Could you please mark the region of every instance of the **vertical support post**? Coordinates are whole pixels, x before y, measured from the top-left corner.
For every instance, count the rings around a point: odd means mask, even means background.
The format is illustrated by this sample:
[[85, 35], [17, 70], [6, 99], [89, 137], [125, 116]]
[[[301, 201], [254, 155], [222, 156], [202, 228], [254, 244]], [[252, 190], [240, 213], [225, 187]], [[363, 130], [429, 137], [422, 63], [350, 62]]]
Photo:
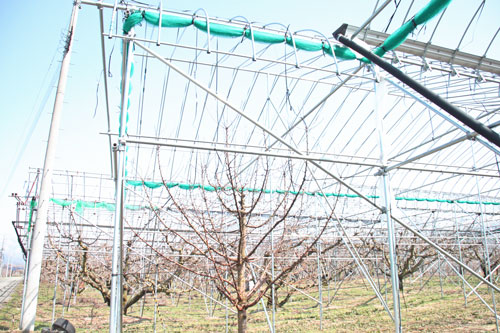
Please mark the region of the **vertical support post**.
[[[271, 287], [271, 308], [272, 314], [271, 333], [275, 333], [276, 313], [276, 290], [275, 286], [273, 281]], [[266, 122], [269, 126], [271, 122], [270, 117], [270, 94], [269, 79], [269, 75], [267, 72], [266, 77], [266, 92], [267, 96], [266, 101]], [[274, 244], [274, 229], [271, 229], [270, 237], [271, 245], [271, 281], [275, 280], [275, 267]], [[271, 195], [269, 200], [270, 206], [269, 208], [271, 213], [273, 210], [273, 202]], [[272, 189], [272, 175], [269, 179], [269, 185]], [[274, 217], [270, 222], [270, 227], [274, 226]], [[269, 145], [267, 141], [268, 137], [266, 137], [266, 146]], [[252, 39], [253, 37], [253, 31], [252, 33]]]
[[[147, 274], [148, 274], [146, 271], [146, 264], [145, 260], [146, 256], [146, 249], [147, 248], [143, 247], [142, 252], [141, 264], [141, 268], [140, 277], [142, 281], [144, 281]], [[143, 315], [145, 303], [147, 293], [145, 293], [143, 297], [142, 297], [140, 309], [140, 317], [142, 320], [143, 316]]]
[[[56, 265], [56, 273], [54, 285], [53, 301], [52, 310], [52, 316], [51, 323], [54, 323], [55, 317], [55, 313], [57, 294], [58, 279], [59, 271], [59, 261], [60, 257], [58, 252], [57, 254]], [[60, 249], [61, 239], [61, 233], [59, 236], [58, 246]]]
[[23, 332], [33, 331], [35, 323], [41, 271], [42, 264], [43, 250], [47, 228], [47, 219], [49, 202], [52, 185], [52, 175], [56, 149], [59, 133], [60, 122], [67, 80], [73, 43], [73, 38], [78, 15], [79, 5], [75, 0], [72, 11], [61, 67], [49, 134], [42, 177], [42, 181], [39, 199], [39, 204], [36, 221], [32, 234], [30, 260], [28, 266], [28, 274], [26, 291], [22, 316], [21, 328]]
[[[323, 306], [322, 285], [322, 279], [321, 260], [320, 262], [321, 254], [321, 245], [320, 240], [318, 240], [317, 245], [317, 264], [318, 284], [318, 291], [319, 295], [318, 297], [320, 302], [319, 305], [320, 325], [320, 330], [322, 330], [323, 312]], [[319, 224], [319, 218], [318, 220], [318, 226]]]
[[439, 252], [438, 255], [438, 270], [440, 285], [441, 298], [443, 298], [444, 297], [443, 288], [442, 272], [441, 269], [441, 256]]
[[[229, 331], [229, 320], [228, 303], [228, 299], [229, 298], [225, 297], [225, 332], [228, 333]], [[226, 271], [225, 276], [226, 281], [228, 277], [228, 272]]]
[[158, 290], [157, 291], [158, 283], [158, 263], [155, 263], [155, 277], [154, 296], [154, 317], [153, 328], [153, 332], [156, 333], [157, 320], [158, 306], [158, 298], [157, 294]]
[[65, 284], [63, 297], [62, 306], [62, 317], [64, 318], [65, 312], [66, 306], [65, 308], [67, 293], [68, 289], [68, 285], [67, 284], [69, 280], [69, 265], [71, 258], [69, 252], [69, 244], [68, 246], [68, 254], [65, 271]]
[[[276, 290], [275, 286], [273, 282], [271, 286], [272, 309], [272, 333], [275, 333], [276, 313]], [[274, 281], [275, 277], [275, 266], [274, 245], [274, 229], [273, 229], [270, 236], [271, 240], [271, 281], [272, 281]], [[271, 221], [271, 227], [274, 223], [274, 221]]]
[[[317, 244], [317, 268], [318, 290], [319, 307], [320, 325], [320, 330], [322, 330], [323, 325], [323, 305], [322, 284], [322, 278], [321, 257], [321, 239], [318, 239]], [[320, 231], [320, 221], [321, 221], [318, 217], [316, 209], [315, 210], [315, 215], [317, 219], [316, 232], [318, 235]]]
[[[132, 62], [133, 42], [128, 39], [124, 39], [123, 44], [121, 99], [120, 122], [118, 142], [116, 147], [117, 151], [117, 170], [115, 188], [115, 203], [114, 224], [113, 239], [112, 264], [110, 306], [110, 320], [109, 333], [118, 333], [122, 331], [123, 293], [122, 267], [123, 251], [123, 223], [124, 201], [124, 188], [126, 164], [126, 128], [128, 101], [128, 93], [130, 85], [130, 77]], [[133, 32], [133, 28], [129, 33], [130, 36]]]
[[[461, 242], [460, 231], [456, 216], [456, 209], [454, 204], [453, 207], [453, 216], [455, 224], [456, 235], [459, 253], [459, 260], [463, 262], [462, 255]], [[462, 278], [462, 287], [464, 298], [464, 306], [467, 307], [467, 294], [465, 288], [465, 284], [463, 280], [464, 276], [464, 272], [463, 267], [459, 266], [458, 268], [460, 274]]]
[[[397, 258], [395, 250], [395, 233], [394, 222], [391, 217], [391, 206], [392, 196], [390, 186], [390, 182], [388, 174], [383, 169], [380, 174], [382, 183], [382, 187], [385, 210], [384, 212], [387, 220], [388, 247], [390, 262], [390, 268], [392, 288], [395, 332], [402, 332], [400, 309], [399, 280], [398, 275]], [[375, 83], [375, 105], [376, 125], [379, 139], [380, 159], [383, 166], [387, 165], [385, 153], [386, 146], [385, 141], [385, 134], [383, 124], [383, 117], [385, 110], [384, 100], [387, 93], [387, 86], [384, 78], [379, 77]], [[378, 74], [374, 66], [376, 76]]]
[[[489, 281], [494, 284], [493, 279], [491, 272], [491, 267], [487, 236], [486, 233], [486, 229], [484, 221], [483, 206], [480, 186], [479, 185], [478, 177], [476, 174], [475, 179], [477, 190], [477, 195], [479, 203], [480, 212], [481, 232], [483, 240], [484, 254], [484, 264], [486, 268], [485, 277], [489, 277]], [[490, 286], [489, 289], [492, 299], [492, 307], [494, 312], [496, 328], [496, 331], [499, 332], [499, 326], [497, 309], [496, 305], [495, 292]], [[471, 140], [471, 148], [473, 163], [473, 170], [475, 171], [477, 167], [473, 143]]]

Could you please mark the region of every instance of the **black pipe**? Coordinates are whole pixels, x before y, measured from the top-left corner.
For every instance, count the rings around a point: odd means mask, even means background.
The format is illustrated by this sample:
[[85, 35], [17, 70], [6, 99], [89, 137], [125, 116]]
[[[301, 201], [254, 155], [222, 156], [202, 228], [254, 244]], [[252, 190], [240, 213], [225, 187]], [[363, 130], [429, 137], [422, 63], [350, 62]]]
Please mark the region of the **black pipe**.
[[27, 259], [27, 252], [22, 242], [21, 237], [15, 225], [15, 223], [16, 222], [12, 221], [12, 226], [13, 226], [17, 236], [17, 239], [23, 253], [25, 260]]
[[466, 125], [498, 147], [500, 147], [500, 135], [494, 131], [449, 102], [425, 87], [402, 72], [402, 71], [388, 63], [378, 56], [349, 39], [345, 37], [348, 24], [344, 24], [334, 32], [333, 36], [336, 40], [362, 55], [401, 81], [438, 106], [452, 116]]

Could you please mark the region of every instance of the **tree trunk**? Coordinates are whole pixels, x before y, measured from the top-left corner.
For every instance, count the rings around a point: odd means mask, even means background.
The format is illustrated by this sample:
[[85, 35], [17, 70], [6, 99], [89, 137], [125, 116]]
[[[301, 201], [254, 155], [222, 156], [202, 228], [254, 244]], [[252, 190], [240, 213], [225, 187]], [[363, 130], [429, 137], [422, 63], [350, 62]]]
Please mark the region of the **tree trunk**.
[[247, 310], [245, 306], [247, 301], [247, 295], [246, 284], [247, 280], [246, 263], [246, 253], [247, 221], [246, 216], [244, 210], [244, 196], [245, 195], [241, 194], [240, 201], [241, 208], [240, 206], [239, 228], [240, 236], [238, 252], [237, 273], [237, 282], [238, 304], [242, 305], [238, 311], [238, 332], [241, 333], [246, 332], [247, 328]]
[[237, 319], [238, 317], [238, 333], [245, 333], [247, 330], [247, 309], [245, 308], [241, 309], [243, 310], [238, 310]]

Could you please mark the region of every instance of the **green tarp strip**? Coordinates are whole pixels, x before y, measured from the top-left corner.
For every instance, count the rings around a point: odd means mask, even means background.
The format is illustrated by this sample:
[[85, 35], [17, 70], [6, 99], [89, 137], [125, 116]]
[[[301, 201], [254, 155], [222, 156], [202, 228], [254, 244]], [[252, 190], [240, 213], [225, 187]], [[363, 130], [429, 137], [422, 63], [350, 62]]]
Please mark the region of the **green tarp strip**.
[[295, 38], [292, 40], [291, 36], [286, 38], [286, 43], [291, 46], [293, 47], [294, 43], [296, 48], [302, 50], [315, 52], [313, 51], [321, 51], [323, 48], [323, 43], [314, 41], [311, 41]]
[[[444, 10], [452, 0], [431, 0], [427, 5], [417, 13], [414, 17], [399, 28], [386, 39], [383, 44], [376, 48], [373, 52], [381, 57], [388, 51], [393, 50], [403, 43], [408, 37], [418, 26], [426, 23]], [[333, 55], [329, 44], [315, 41], [297, 38], [285, 37], [279, 34], [262, 31], [253, 31], [253, 40], [256, 42], [272, 44], [281, 43], [285, 42], [292, 47], [295, 43], [295, 49], [313, 52], [322, 51], [329, 55]], [[162, 14], [161, 23], [161, 27], [174, 28], [186, 27], [193, 25], [198, 29], [207, 33], [207, 20], [199, 18], [194, 20], [190, 18], [167, 14]], [[209, 23], [210, 35], [225, 37], [244, 37], [251, 39], [252, 32], [248, 29], [227, 24], [215, 23]], [[130, 14], [123, 24], [123, 31], [125, 35], [135, 26], [144, 20], [148, 23], [159, 26], [159, 14], [146, 11], [135, 11]], [[352, 51], [345, 47], [334, 45], [333, 51], [338, 59], [351, 60], [356, 59], [356, 55]], [[369, 62], [366, 58], [360, 59], [365, 62]]]
[[[216, 23], [209, 23], [210, 31], [210, 35], [214, 35], [224, 37], [243, 37], [243, 28], [227, 25]], [[194, 26], [200, 30], [207, 32], [207, 24], [206, 20], [196, 19], [194, 22]]]
[[417, 13], [414, 17], [399, 28], [386, 39], [381, 46], [378, 47], [372, 52], [381, 57], [387, 52], [396, 48], [404, 42], [408, 37], [418, 26], [426, 23], [445, 9], [452, 0], [431, 0], [428, 4]]
[[[135, 11], [130, 14], [124, 22], [122, 27], [123, 31], [124, 34], [128, 34], [129, 31], [136, 25], [141, 23], [144, 17], [143, 16], [143, 12], [139, 11]], [[157, 24], [158, 22], [158, 18], [157, 20]]]
[[[173, 15], [166, 14], [162, 14], [162, 20], [161, 25], [162, 27], [177, 28], [185, 27], [189, 26], [193, 23], [192, 19]], [[144, 12], [143, 14], [145, 21], [151, 24], [158, 26], [159, 14], [150, 12]]]
[[[254, 30], [253, 37], [254, 42], [271, 44], [286, 43], [291, 46], [295, 43], [296, 49], [300, 50], [313, 52], [322, 51], [332, 57], [332, 51], [328, 43], [324, 43], [311, 40], [296, 38], [286, 37], [276, 33]], [[198, 18], [193, 21], [193, 19], [169, 14], [162, 14], [161, 23], [161, 27], [172, 28], [177, 28], [186, 27], [193, 25], [198, 29], [207, 33], [207, 23], [206, 19]], [[227, 24], [216, 23], [209, 22], [210, 35], [233, 38], [238, 37], [252, 38], [252, 33], [249, 29]], [[135, 11], [130, 14], [123, 24], [123, 33], [126, 34], [135, 26], [139, 24], [144, 20], [148, 23], [159, 26], [159, 14], [146, 11]], [[345, 60], [351, 60], [356, 59], [356, 55], [352, 51], [345, 47], [335, 45], [332, 50], [337, 58]]]
[[32, 198], [31, 202], [30, 203], [30, 209], [29, 216], [28, 227], [27, 229], [28, 233], [30, 232], [32, 223], [33, 213], [36, 207], [36, 200]]
[[[73, 200], [65, 200], [53, 198], [49, 200], [60, 206], [66, 207], [75, 205], [75, 212], [79, 214], [83, 213], [84, 209], [104, 209], [108, 211], [115, 211], [115, 204], [113, 203], [95, 201]], [[130, 205], [128, 204], [124, 207], [129, 210], [133, 210], [150, 209], [150, 206]]]
[[[255, 42], [257, 42], [269, 44], [277, 44], [282, 43], [286, 40], [285, 39], [284, 35], [280, 35], [262, 31], [253, 31], [253, 37]], [[251, 33], [249, 29], [248, 29], [246, 30], [245, 31], [245, 37], [249, 39], [251, 39]]]
[[[201, 189], [212, 192], [216, 190], [219, 191], [227, 191], [234, 190], [230, 187], [223, 188], [219, 187], [214, 187], [209, 185], [177, 183], [169, 182], [164, 184], [161, 182], [147, 182], [132, 180], [127, 180], [126, 184], [134, 187], [143, 186], [154, 189], [159, 187], [166, 186], [169, 188], [179, 187], [180, 189], [187, 190]], [[360, 198], [360, 196], [356, 194], [346, 193], [329, 193], [300, 191], [302, 192], [294, 191], [290, 191], [278, 189], [274, 190], [268, 189], [245, 188], [241, 189], [237, 191], [252, 192], [262, 192], [268, 194], [276, 193], [279, 194], [286, 194], [288, 193], [294, 195], [300, 194], [301, 195], [331, 197]], [[433, 198], [422, 198], [404, 197], [396, 196], [394, 200], [401, 201], [435, 202], [444, 203], [475, 204], [480, 204], [480, 201], [460, 200], [441, 199]], [[482, 205], [500, 205], [500, 202], [495, 202], [483, 201]], [[381, 197], [377, 195], [367, 195], [366, 198], [377, 199]]]

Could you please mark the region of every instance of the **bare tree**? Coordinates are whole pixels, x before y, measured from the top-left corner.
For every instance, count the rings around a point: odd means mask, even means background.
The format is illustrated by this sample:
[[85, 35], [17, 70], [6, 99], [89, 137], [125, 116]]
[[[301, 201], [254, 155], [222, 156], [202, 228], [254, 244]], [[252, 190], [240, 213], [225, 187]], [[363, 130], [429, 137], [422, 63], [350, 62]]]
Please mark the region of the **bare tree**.
[[[236, 309], [238, 320], [238, 332], [246, 332], [248, 317], [247, 310], [259, 302], [272, 286], [282, 281], [308, 256], [314, 253], [315, 246], [331, 219], [332, 212], [321, 221], [321, 227], [314, 218], [306, 218], [300, 214], [304, 210], [305, 200], [302, 190], [307, 179], [307, 163], [293, 163], [289, 160], [271, 170], [268, 159], [262, 158], [255, 159], [248, 163], [242, 156], [227, 154], [217, 155], [219, 163], [216, 168], [209, 173], [207, 165], [200, 168], [204, 185], [200, 184], [192, 185], [192, 191], [183, 191], [166, 180], [160, 168], [161, 176], [171, 204], [168, 210], [162, 212], [155, 210], [166, 234], [171, 234], [170, 239], [189, 248], [191, 255], [196, 256], [207, 265], [200, 265], [200, 262], [176, 263], [182, 268], [212, 281], [220, 293], [225, 296]], [[270, 278], [271, 256], [278, 258], [286, 255], [286, 259], [274, 260], [276, 275]], [[272, 191], [266, 188], [272, 179], [273, 186], [279, 185], [281, 190]], [[165, 260], [173, 261], [170, 256], [164, 255]], [[271, 233], [274, 237], [271, 243]]]
[[[58, 228], [61, 237], [65, 240], [65, 244], [70, 244], [72, 255], [68, 252], [66, 247], [60, 247], [49, 237], [50, 243], [64, 263], [70, 263], [70, 268], [74, 271], [69, 275], [72, 281], [65, 281], [63, 276], [60, 280], [69, 287], [77, 288], [71, 292], [80, 292], [81, 287], [90, 286], [99, 292], [104, 302], [109, 306], [111, 294], [111, 257], [101, 253], [110, 253], [111, 249], [106, 241], [102, 242], [98, 237], [90, 240], [84, 238], [80, 232], [69, 233]], [[129, 309], [148, 293], [164, 293], [168, 295], [171, 291], [171, 286], [174, 278], [183, 275], [180, 266], [187, 259], [182, 256], [177, 256], [178, 265], [174, 265], [167, 262], [159, 263], [158, 270], [172, 272], [168, 275], [162, 274], [157, 282], [150, 274], [140, 275], [143, 263], [141, 251], [134, 249], [145, 244], [138, 231], [133, 231], [133, 236], [127, 240], [124, 245], [123, 272], [123, 311], [126, 316]], [[81, 286], [77, 283], [70, 283], [80, 281], [85, 284]], [[171, 251], [177, 251], [173, 247]]]
[[[398, 269], [399, 291], [404, 292], [404, 280], [421, 269], [423, 267], [434, 261], [437, 255], [436, 251], [430, 246], [426, 244], [419, 244], [417, 237], [410, 237], [409, 232], [402, 230], [398, 232], [397, 237], [400, 241], [396, 243], [396, 250]], [[382, 254], [385, 262], [387, 266], [390, 266], [390, 260], [388, 252], [385, 242], [379, 240], [371, 234], [371, 237], [367, 238], [367, 244], [372, 250]], [[390, 277], [390, 271], [385, 269], [382, 273], [389, 277]]]

